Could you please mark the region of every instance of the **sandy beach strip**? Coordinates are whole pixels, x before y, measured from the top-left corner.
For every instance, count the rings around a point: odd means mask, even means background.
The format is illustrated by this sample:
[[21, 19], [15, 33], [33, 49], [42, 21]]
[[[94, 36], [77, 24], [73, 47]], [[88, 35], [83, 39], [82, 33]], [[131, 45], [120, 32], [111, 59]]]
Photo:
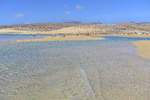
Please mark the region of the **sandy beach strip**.
[[81, 36], [46, 36], [41, 39], [32, 39], [18, 40], [14, 41], [17, 42], [38, 42], [51, 41], [66, 41], [79, 40], [103, 40], [104, 38], [97, 37], [87, 36], [83, 36], [79, 35]]
[[137, 37], [150, 38], [150, 35], [142, 34], [143, 35], [133, 34], [107, 34], [103, 33], [105, 34], [96, 34], [96, 36], [113, 36], [126, 37]]
[[136, 46], [136, 50], [137, 54], [138, 55], [145, 58], [150, 59], [150, 41], [146, 40], [148, 41], [143, 41], [145, 40], [141, 41], [136, 41], [132, 43]]

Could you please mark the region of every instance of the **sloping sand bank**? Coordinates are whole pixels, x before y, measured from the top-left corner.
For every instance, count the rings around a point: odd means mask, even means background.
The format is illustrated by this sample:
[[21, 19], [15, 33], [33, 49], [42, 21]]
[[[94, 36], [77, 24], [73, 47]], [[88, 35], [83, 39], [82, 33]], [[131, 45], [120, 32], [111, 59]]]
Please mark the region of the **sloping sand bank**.
[[138, 55], [143, 57], [146, 58], [150, 58], [150, 41], [136, 41], [132, 43], [137, 47], [136, 50]]

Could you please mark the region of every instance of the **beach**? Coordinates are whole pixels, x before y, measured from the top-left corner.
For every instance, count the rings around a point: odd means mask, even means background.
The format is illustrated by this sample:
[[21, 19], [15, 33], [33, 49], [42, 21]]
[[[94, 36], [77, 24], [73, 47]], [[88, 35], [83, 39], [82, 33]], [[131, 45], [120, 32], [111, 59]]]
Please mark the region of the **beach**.
[[150, 100], [150, 0], [0, 0], [0, 12], [2, 13], [0, 17], [0, 100]]
[[137, 53], [137, 55], [142, 56], [140, 57], [148, 58], [149, 60], [150, 56], [150, 51], [149, 53], [150, 49], [150, 41], [137, 41], [133, 43], [136, 47]]
[[137, 37], [150, 38], [150, 35], [148, 34], [144, 34], [140, 35], [136, 34], [96, 34], [96, 36], [113, 36], [126, 37]]
[[150, 0], [0, 0], [0, 12], [2, 13], [0, 17], [0, 100], [150, 100]]

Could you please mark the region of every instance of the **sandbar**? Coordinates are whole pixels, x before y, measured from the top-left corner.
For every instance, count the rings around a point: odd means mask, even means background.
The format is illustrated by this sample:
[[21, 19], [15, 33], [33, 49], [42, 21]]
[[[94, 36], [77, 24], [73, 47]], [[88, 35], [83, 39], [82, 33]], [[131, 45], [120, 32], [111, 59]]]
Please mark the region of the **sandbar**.
[[46, 36], [40, 39], [31, 39], [17, 40], [14, 41], [18, 42], [38, 42], [51, 41], [65, 41], [78, 40], [102, 40], [105, 38], [91, 36], [84, 36], [78, 35], [80, 36]]

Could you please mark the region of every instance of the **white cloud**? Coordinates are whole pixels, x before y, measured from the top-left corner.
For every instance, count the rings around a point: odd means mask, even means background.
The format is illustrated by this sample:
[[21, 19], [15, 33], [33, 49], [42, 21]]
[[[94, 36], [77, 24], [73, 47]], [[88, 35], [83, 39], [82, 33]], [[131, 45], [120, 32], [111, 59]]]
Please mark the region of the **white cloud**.
[[84, 7], [80, 5], [76, 5], [76, 9], [81, 10], [84, 8]]
[[13, 15], [18, 18], [20, 17], [24, 17], [24, 14], [20, 13], [16, 14]]
[[70, 11], [66, 11], [65, 13], [66, 15], [70, 15], [72, 13]]

